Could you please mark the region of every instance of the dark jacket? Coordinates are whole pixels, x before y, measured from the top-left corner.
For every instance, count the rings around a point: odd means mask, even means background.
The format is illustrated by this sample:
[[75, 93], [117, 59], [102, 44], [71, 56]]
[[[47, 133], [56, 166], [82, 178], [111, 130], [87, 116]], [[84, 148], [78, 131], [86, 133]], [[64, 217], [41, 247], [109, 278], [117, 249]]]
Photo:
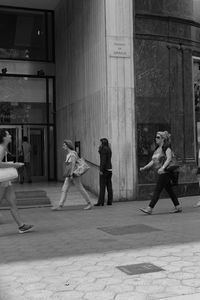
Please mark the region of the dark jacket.
[[104, 172], [109, 169], [112, 169], [111, 159], [112, 155], [112, 151], [111, 151], [110, 147], [109, 147], [105, 145], [106, 146], [104, 146], [99, 149], [100, 159], [100, 171], [103, 172]]

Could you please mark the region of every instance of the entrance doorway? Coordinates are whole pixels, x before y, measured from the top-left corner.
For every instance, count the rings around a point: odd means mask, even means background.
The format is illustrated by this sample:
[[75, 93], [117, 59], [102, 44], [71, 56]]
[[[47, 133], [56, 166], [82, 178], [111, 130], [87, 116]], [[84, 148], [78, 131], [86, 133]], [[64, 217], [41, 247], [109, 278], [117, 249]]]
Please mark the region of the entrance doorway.
[[48, 180], [48, 163], [47, 156], [48, 158], [47, 151], [47, 130], [46, 126], [32, 125], [15, 125], [17, 126], [11, 125], [1, 125], [0, 128], [3, 128], [9, 131], [12, 136], [12, 142], [9, 144], [8, 149], [9, 152], [8, 157], [9, 160], [18, 161], [19, 154], [22, 147], [22, 140], [24, 136], [27, 136], [30, 143], [32, 147], [31, 158], [31, 169], [32, 177], [33, 181], [41, 181]]

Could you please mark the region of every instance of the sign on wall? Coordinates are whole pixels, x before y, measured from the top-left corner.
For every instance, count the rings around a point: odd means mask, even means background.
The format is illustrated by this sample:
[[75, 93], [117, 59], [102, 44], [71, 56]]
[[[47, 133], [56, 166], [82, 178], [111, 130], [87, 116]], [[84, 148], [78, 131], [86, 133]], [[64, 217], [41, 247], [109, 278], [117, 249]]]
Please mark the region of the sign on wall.
[[131, 56], [130, 49], [130, 41], [127, 39], [110, 39], [109, 41], [108, 39], [108, 43], [109, 49], [108, 47], [109, 55], [109, 56], [114, 57], [129, 58]]

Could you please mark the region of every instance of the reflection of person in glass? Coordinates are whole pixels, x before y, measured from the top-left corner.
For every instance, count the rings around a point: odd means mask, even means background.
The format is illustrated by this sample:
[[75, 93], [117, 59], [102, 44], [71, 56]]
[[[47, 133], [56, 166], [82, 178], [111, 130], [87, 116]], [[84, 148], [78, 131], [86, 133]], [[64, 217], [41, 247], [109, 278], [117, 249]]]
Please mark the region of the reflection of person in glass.
[[[5, 181], [0, 183], [0, 202], [5, 197], [10, 206], [11, 213], [13, 217], [13, 218], [17, 224], [19, 229], [19, 233], [24, 233], [31, 230], [33, 226], [32, 225], [28, 225], [23, 223], [19, 214], [16, 204], [16, 199], [14, 190], [11, 182], [9, 181]], [[23, 165], [23, 163], [15, 162], [16, 163], [11, 162], [7, 162], [7, 148], [12, 139], [11, 136], [7, 130], [1, 129], [0, 132], [0, 168], [6, 168], [13, 167], [18, 169], [19, 168]], [[3, 160], [5, 156], [5, 163]]]
[[21, 151], [23, 155], [24, 162], [24, 166], [22, 170], [20, 172], [20, 183], [22, 183], [24, 182], [25, 174], [26, 174], [28, 181], [28, 183], [32, 183], [31, 172], [31, 153], [32, 149], [31, 145], [28, 141], [28, 137], [26, 136], [24, 136], [23, 139], [22, 147]]
[[172, 154], [170, 138], [170, 134], [166, 131], [158, 131], [156, 135], [156, 144], [157, 146], [153, 154], [152, 159], [148, 164], [143, 167], [140, 168], [140, 171], [143, 171], [152, 167], [154, 167], [157, 173], [157, 180], [153, 196], [150, 203], [147, 207], [143, 209], [143, 208], [139, 209], [146, 214], [151, 214], [154, 207], [159, 199], [161, 193], [164, 188], [168, 193], [173, 203], [175, 208], [170, 212], [175, 213], [182, 212], [182, 208], [180, 206], [179, 202], [175, 193], [172, 186], [171, 179], [171, 174], [164, 169], [169, 165], [169, 164], [172, 160]]

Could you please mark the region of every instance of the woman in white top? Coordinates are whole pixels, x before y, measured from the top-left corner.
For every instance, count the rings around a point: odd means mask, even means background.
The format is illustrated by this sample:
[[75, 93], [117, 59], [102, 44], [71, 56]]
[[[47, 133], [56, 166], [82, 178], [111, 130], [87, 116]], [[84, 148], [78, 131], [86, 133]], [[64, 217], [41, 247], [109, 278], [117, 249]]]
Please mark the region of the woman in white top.
[[[0, 202], [4, 197], [8, 201], [13, 218], [17, 224], [19, 229], [19, 233], [23, 233], [27, 232], [31, 230], [33, 226], [31, 225], [24, 224], [22, 221], [17, 208], [16, 203], [16, 199], [14, 190], [12, 185], [10, 181], [5, 181], [0, 183]], [[7, 148], [9, 143], [11, 142], [12, 138], [8, 131], [4, 130], [5, 129], [0, 129], [0, 168], [6, 168], [13, 167], [17, 169], [23, 165], [23, 163], [14, 162], [7, 162], [7, 158], [5, 162], [2, 160], [7, 157]]]
[[170, 212], [175, 213], [182, 212], [182, 208], [181, 208], [178, 200], [171, 183], [171, 174], [164, 169], [168, 166], [172, 159], [172, 153], [170, 139], [170, 134], [166, 131], [158, 131], [156, 135], [156, 142], [157, 146], [156, 149], [153, 154], [152, 159], [146, 166], [140, 168], [140, 171], [143, 171], [152, 167], [154, 167], [154, 168], [157, 173], [157, 180], [153, 196], [149, 205], [148, 207], [139, 209], [143, 212], [147, 214], [151, 214], [154, 207], [159, 199], [160, 194], [164, 188], [167, 191], [173, 203], [175, 208]]
[[60, 200], [58, 205], [57, 205], [51, 208], [55, 211], [62, 210], [67, 197], [67, 194], [70, 187], [74, 184], [78, 189], [81, 194], [87, 203], [87, 206], [83, 209], [87, 210], [92, 208], [92, 204], [89, 196], [82, 184], [81, 181], [80, 177], [75, 177], [73, 174], [75, 168], [76, 162], [78, 156], [74, 148], [73, 144], [71, 140], [65, 140], [63, 144], [63, 149], [66, 153], [66, 158], [65, 163], [69, 165], [69, 173], [65, 179], [64, 183], [62, 187]]

